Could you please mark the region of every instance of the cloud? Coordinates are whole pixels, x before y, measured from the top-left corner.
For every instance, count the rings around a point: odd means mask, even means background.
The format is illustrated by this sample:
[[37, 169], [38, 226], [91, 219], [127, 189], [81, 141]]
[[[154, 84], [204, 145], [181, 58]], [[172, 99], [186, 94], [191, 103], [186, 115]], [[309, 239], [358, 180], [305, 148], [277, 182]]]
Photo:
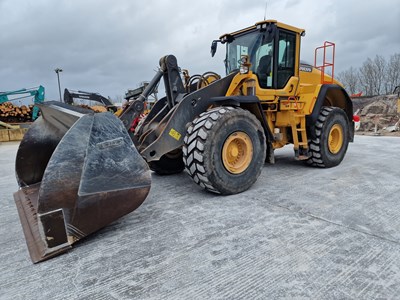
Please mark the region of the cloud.
[[[160, 57], [167, 54], [176, 54], [180, 66], [189, 70], [191, 74], [202, 73], [213, 70], [223, 75], [224, 47], [220, 45], [216, 57], [210, 57], [210, 42], [222, 34], [250, 26], [264, 18], [266, 1], [216, 0], [186, 1], [148, 0], [144, 2], [124, 0], [107, 1], [103, 0], [63, 0], [57, 1], [43, 0], [27, 1], [0, 0], [0, 38], [2, 42], [0, 61], [0, 90], [12, 90], [41, 84], [45, 86], [48, 99], [58, 99], [57, 79], [54, 69], [59, 67], [64, 70], [60, 75], [61, 87], [98, 92], [106, 96], [123, 95], [128, 88], [135, 88], [141, 82], [152, 78]], [[360, 66], [365, 59], [380, 54], [387, 56], [400, 50], [399, 23], [399, 7], [395, 0], [384, 0], [367, 4], [363, 1], [330, 0], [322, 2], [315, 0], [268, 1], [267, 18], [274, 19], [305, 29], [307, 33], [302, 42], [302, 58], [313, 62], [314, 48], [321, 45], [326, 39], [337, 43], [337, 72], [351, 65]]]

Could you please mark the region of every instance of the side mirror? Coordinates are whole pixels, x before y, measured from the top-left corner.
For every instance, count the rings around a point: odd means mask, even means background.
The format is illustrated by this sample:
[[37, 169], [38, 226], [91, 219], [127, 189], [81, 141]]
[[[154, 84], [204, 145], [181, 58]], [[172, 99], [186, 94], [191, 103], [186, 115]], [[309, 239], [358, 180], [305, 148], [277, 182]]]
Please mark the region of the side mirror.
[[219, 40], [213, 40], [212, 44], [211, 45], [211, 55], [213, 58], [215, 54], [217, 49], [217, 42], [218, 44]]

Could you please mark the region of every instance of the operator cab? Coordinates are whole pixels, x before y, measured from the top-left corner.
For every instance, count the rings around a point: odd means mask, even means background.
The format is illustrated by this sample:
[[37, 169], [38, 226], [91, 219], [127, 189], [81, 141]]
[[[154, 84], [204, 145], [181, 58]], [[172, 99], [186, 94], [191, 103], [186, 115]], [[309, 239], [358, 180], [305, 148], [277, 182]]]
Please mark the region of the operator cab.
[[[296, 70], [296, 52], [299, 51], [300, 38], [296, 35], [304, 35], [304, 30], [285, 25], [272, 20], [260, 22], [253, 26], [237, 32], [221, 36], [219, 42], [227, 44], [225, 61], [226, 73], [229, 74], [240, 69], [242, 56], [248, 56], [251, 64], [250, 70], [257, 75], [260, 87], [264, 89], [282, 89], [292, 76], [298, 76], [298, 70]], [[214, 41], [212, 47], [212, 54], [216, 51], [216, 41]]]

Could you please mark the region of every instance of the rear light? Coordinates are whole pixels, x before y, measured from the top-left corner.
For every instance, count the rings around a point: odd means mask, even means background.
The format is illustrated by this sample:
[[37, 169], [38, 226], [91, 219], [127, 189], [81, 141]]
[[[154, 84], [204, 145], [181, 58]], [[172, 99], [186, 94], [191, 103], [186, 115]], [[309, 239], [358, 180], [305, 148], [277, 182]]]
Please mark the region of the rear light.
[[360, 128], [360, 117], [357, 115], [353, 115], [354, 127], [355, 131], [358, 131]]

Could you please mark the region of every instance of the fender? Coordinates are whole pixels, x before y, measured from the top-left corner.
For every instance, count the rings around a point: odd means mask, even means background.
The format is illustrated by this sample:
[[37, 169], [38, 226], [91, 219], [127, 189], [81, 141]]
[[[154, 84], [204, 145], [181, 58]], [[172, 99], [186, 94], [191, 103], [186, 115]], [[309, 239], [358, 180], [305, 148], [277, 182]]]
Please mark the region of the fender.
[[[325, 84], [322, 85], [314, 106], [312, 113], [306, 117], [307, 127], [313, 128], [318, 118], [322, 106], [331, 106], [338, 107], [344, 110], [348, 118], [349, 124], [349, 129], [350, 141], [353, 142], [354, 138], [354, 132], [353, 109], [353, 104], [349, 96], [343, 87], [336, 84]], [[314, 130], [311, 130], [307, 133], [313, 138], [315, 138], [313, 135]]]
[[259, 98], [256, 96], [225, 96], [221, 97], [214, 97], [210, 99], [210, 102], [218, 106], [233, 106], [240, 107], [253, 113], [261, 123], [267, 137], [270, 141], [273, 140], [272, 132], [267, 123]]

